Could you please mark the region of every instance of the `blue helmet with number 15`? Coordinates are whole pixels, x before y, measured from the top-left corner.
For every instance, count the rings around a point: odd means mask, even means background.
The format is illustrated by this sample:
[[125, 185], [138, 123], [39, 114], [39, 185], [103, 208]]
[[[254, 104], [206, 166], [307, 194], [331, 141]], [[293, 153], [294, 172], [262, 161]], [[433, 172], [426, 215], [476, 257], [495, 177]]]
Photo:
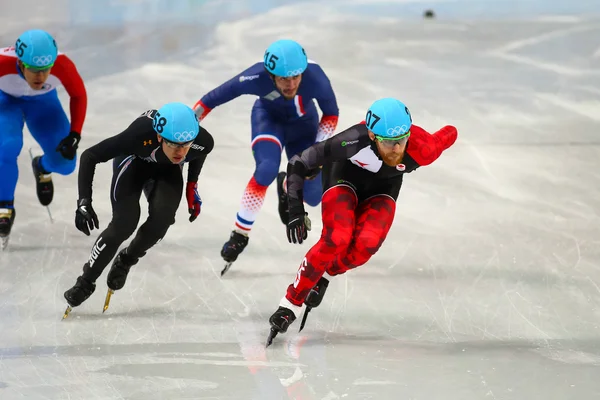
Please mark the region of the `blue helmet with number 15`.
[[405, 104], [394, 98], [382, 98], [374, 102], [370, 107], [367, 112], [365, 120], [367, 128], [377, 136], [384, 138], [396, 138], [409, 135], [412, 124], [412, 118], [410, 112]]
[[57, 59], [58, 52], [55, 40], [48, 32], [38, 29], [26, 31], [20, 35], [15, 44], [15, 52], [19, 60], [24, 64], [26, 68], [40, 70], [44, 70], [52, 67]]
[[155, 114], [153, 120], [153, 127], [156, 132], [169, 142], [182, 143], [193, 141], [197, 136], [199, 132], [199, 124], [197, 116], [191, 108], [182, 103], [176, 102], [164, 104]]
[[290, 77], [302, 74], [306, 69], [308, 65], [308, 60], [305, 52], [300, 44], [292, 40], [282, 39], [284, 40], [277, 40], [268, 47], [264, 55], [264, 65], [267, 71], [276, 76], [283, 77]]

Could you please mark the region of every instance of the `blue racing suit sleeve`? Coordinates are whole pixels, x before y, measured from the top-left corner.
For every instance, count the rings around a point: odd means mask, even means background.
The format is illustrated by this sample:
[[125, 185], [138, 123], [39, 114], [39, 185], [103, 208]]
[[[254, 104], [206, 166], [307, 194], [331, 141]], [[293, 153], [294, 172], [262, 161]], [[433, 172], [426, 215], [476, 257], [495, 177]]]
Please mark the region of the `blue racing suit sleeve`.
[[264, 71], [263, 63], [259, 62], [250, 67], [204, 95], [199, 101], [209, 110], [226, 103], [244, 94], [259, 95], [261, 87], [266, 77]]
[[315, 98], [324, 116], [339, 116], [339, 110], [335, 94], [329, 79], [321, 67], [315, 64], [314, 73], [315, 79], [318, 84], [318, 90], [315, 94]]

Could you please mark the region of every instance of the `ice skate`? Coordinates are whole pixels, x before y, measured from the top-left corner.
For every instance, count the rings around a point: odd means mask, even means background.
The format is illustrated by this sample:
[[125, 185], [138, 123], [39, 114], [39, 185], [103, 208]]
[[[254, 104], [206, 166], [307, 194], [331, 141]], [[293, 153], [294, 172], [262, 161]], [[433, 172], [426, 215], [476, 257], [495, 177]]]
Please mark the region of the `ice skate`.
[[16, 215], [15, 209], [4, 208], [0, 208], [0, 250], [4, 251], [8, 247], [9, 237]]
[[248, 243], [249, 237], [240, 233], [236, 231], [232, 231], [229, 241], [225, 243], [221, 252], [221, 255], [226, 262], [224, 269], [220, 272], [222, 277], [230, 268], [232, 264], [238, 257], [242, 252]]
[[304, 304], [309, 307], [314, 308], [318, 307], [322, 301], [329, 283], [329, 280], [323, 277], [321, 277], [315, 286], [311, 289], [306, 298]]
[[266, 347], [270, 346], [273, 340], [277, 335], [279, 333], [284, 333], [288, 330], [289, 325], [295, 321], [296, 317], [294, 313], [291, 309], [281, 306], [279, 306], [275, 313], [270, 317], [269, 321], [271, 328], [269, 335], [267, 339]]
[[317, 283], [310, 291], [305, 299], [304, 304], [307, 306], [305, 311], [299, 328], [299, 333], [303, 330], [309, 313], [312, 309], [318, 307], [321, 303], [329, 283], [328, 279], [321, 277]]
[[63, 315], [63, 319], [67, 318], [71, 311], [73, 307], [76, 307], [80, 305], [90, 297], [94, 293], [96, 285], [81, 276], [79, 276], [74, 286], [66, 291], [64, 294], [64, 296], [68, 303], [68, 306]]
[[282, 223], [287, 226], [289, 219], [289, 214], [288, 199], [287, 194], [284, 187], [284, 184], [286, 176], [286, 172], [280, 172], [277, 177], [277, 181], [278, 205], [278, 210], [280, 218]]
[[126, 282], [127, 276], [130, 270], [130, 268], [138, 262], [139, 258], [134, 258], [127, 254], [127, 249], [122, 249], [115, 258], [107, 277], [107, 284], [108, 288], [103, 309], [103, 313], [108, 309], [111, 297], [114, 292], [123, 288]]
[[54, 191], [53, 184], [50, 172], [45, 171], [42, 167], [40, 163], [41, 156], [37, 156], [32, 159], [32, 163], [33, 173], [36, 180], [36, 190], [37, 196], [39, 201], [42, 205], [47, 206], [52, 202], [53, 198]]

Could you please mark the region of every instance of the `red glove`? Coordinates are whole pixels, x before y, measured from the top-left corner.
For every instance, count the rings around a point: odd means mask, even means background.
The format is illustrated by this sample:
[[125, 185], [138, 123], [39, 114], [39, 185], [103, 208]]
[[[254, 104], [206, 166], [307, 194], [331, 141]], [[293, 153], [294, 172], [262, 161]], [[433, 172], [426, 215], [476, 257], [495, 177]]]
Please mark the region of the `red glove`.
[[189, 222], [193, 222], [197, 218], [201, 211], [202, 201], [198, 193], [197, 188], [197, 182], [188, 182], [186, 188], [186, 197], [188, 205], [188, 210], [190, 214]]

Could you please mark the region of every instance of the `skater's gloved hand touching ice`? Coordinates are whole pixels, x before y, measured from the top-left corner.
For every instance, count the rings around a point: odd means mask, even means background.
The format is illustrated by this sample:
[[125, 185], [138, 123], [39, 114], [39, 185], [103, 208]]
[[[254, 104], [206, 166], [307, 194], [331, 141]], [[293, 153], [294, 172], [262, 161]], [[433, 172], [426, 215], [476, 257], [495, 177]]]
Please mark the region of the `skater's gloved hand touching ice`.
[[69, 135], [62, 139], [56, 149], [56, 151], [60, 152], [64, 158], [71, 160], [75, 158], [78, 145], [81, 139], [80, 134], [76, 132], [72, 131]]
[[188, 210], [190, 214], [189, 221], [192, 222], [197, 218], [201, 211], [202, 200], [201, 199], [197, 189], [197, 182], [187, 182], [186, 191], [186, 197], [188, 205]]
[[295, 201], [290, 201], [289, 214], [289, 221], [287, 225], [287, 235], [289, 243], [296, 243], [301, 244], [308, 236], [308, 231], [310, 231], [311, 227], [310, 221], [302, 203], [294, 205]]
[[98, 218], [93, 208], [91, 199], [84, 198], [77, 201], [77, 208], [75, 218], [75, 224], [78, 230], [79, 230], [88, 236], [90, 235], [90, 231], [94, 229], [94, 226], [97, 230], [99, 227], [99, 223]]

